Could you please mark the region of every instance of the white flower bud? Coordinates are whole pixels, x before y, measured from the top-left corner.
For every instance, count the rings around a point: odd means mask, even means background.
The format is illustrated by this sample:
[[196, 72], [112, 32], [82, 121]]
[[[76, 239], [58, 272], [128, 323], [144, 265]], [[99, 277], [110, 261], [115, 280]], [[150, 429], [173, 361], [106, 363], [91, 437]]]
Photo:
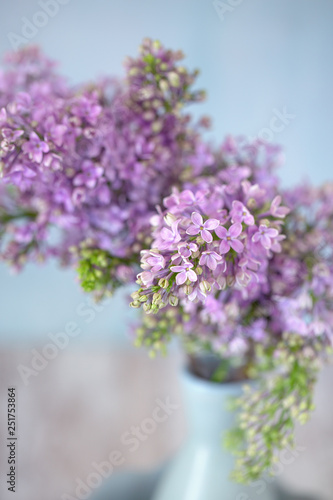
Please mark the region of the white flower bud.
[[168, 212], [164, 217], [164, 220], [167, 225], [170, 226], [177, 220], [176, 217], [172, 214]]
[[209, 292], [211, 291], [211, 287], [210, 283], [206, 280], [202, 280], [199, 286], [202, 292], [204, 293]]
[[169, 73], [168, 74], [167, 76], [171, 86], [174, 87], [179, 87], [180, 85], [180, 81], [179, 74], [173, 71]]

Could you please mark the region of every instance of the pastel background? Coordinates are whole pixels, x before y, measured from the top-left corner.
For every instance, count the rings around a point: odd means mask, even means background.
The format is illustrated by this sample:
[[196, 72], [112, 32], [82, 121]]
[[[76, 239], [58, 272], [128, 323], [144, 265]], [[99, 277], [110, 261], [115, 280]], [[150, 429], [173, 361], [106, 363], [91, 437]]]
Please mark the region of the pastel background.
[[[186, 65], [201, 69], [198, 86], [207, 90], [208, 100], [192, 111], [197, 115], [208, 114], [213, 118], [213, 129], [208, 135], [215, 144], [227, 133], [270, 137], [285, 148], [286, 163], [280, 173], [285, 186], [307, 177], [315, 184], [332, 178], [331, 146], [333, 137], [333, 71], [332, 58], [333, 36], [333, 2], [328, 0], [251, 0], [218, 2], [230, 6], [224, 14], [212, 0], [50, 0], [54, 10], [44, 25], [29, 33], [31, 43], [40, 44], [48, 55], [59, 62], [61, 71], [74, 83], [95, 78], [104, 74], [122, 74], [122, 62], [125, 56], [135, 54], [142, 38], [147, 36], [160, 39], [165, 45], [183, 50], [187, 57]], [[54, 500], [73, 487], [73, 478], [88, 473], [91, 456], [103, 456], [106, 436], [111, 449], [124, 419], [128, 422], [149, 414], [155, 395], [178, 394], [175, 371], [178, 363], [175, 352], [168, 361], [148, 362], [145, 354], [133, 351], [126, 327], [134, 318], [127, 307], [125, 290], [95, 314], [91, 321], [77, 313], [77, 306], [92, 307], [80, 290], [73, 271], [60, 271], [53, 262], [41, 267], [29, 265], [20, 276], [12, 276], [4, 265], [0, 265], [0, 316], [1, 388], [16, 381], [21, 390], [21, 479], [26, 489], [17, 500]], [[318, 394], [319, 412], [308, 433], [301, 434], [306, 451], [300, 460], [286, 472], [296, 489], [301, 486], [332, 500], [333, 444], [333, 408], [329, 406], [329, 386], [333, 375], [328, 371], [321, 383]], [[72, 339], [68, 348], [25, 389], [18, 377], [16, 366], [23, 360], [28, 363], [33, 348], [40, 349], [49, 341], [48, 334], [61, 332], [68, 321], [78, 322], [81, 334]], [[12, 48], [13, 35], [24, 36], [27, 21], [44, 23], [38, 16], [43, 0], [1, 0], [0, 5], [0, 56]], [[127, 465], [137, 467], [142, 463], [151, 468], [169, 454], [181, 443], [184, 418], [181, 413], [169, 426], [169, 435], [162, 430]], [[4, 423], [4, 393], [2, 398], [0, 424]], [[273, 120], [282, 114], [285, 121]], [[66, 470], [64, 456], [69, 457]]]

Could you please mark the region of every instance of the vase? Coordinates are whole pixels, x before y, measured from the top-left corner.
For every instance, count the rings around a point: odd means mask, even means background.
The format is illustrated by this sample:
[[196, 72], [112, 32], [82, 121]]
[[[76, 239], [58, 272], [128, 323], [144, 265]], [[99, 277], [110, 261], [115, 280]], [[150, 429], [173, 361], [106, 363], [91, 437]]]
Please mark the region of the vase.
[[253, 500], [257, 498], [261, 500], [276, 500], [275, 494], [268, 484], [261, 490], [259, 495], [255, 488], [255, 483], [247, 486], [235, 483], [228, 478], [234, 466], [234, 459], [230, 452], [223, 448], [223, 434], [235, 425], [235, 414], [226, 408], [230, 397], [237, 397], [241, 395], [244, 383], [236, 382], [221, 384], [208, 381], [191, 374], [188, 370], [184, 370], [181, 377], [185, 404], [188, 420], [188, 436], [186, 442], [165, 473], [154, 494], [153, 500]]

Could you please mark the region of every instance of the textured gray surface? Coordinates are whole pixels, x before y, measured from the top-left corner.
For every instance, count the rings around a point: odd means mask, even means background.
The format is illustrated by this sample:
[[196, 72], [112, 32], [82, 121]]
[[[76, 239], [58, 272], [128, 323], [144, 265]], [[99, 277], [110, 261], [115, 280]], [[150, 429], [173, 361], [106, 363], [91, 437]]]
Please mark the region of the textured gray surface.
[[[28, 365], [31, 361], [31, 353], [23, 351], [0, 351], [0, 404], [3, 409], [6, 404], [7, 386], [16, 385], [18, 394], [19, 472], [18, 490], [14, 500], [60, 500], [65, 495], [74, 497], [78, 479], [85, 481], [94, 469], [92, 462], [99, 463], [106, 460], [112, 450], [120, 449], [124, 453], [126, 460], [121, 469], [116, 469], [110, 480], [104, 480], [96, 500], [149, 500], [156, 481], [156, 474], [147, 473], [174, 454], [184, 441], [186, 425], [177, 373], [180, 360], [171, 353], [169, 357], [148, 362], [146, 352], [121, 350], [80, 352], [69, 349], [57, 357], [37, 376], [30, 379], [26, 388], [17, 373], [17, 366], [22, 363]], [[281, 457], [278, 479], [291, 491], [307, 493], [298, 496], [298, 500], [306, 500], [309, 493], [323, 500], [332, 500], [333, 482], [333, 401], [329, 396], [332, 390], [333, 366], [324, 372], [318, 384], [316, 400], [317, 410], [308, 424], [297, 431], [298, 454], [293, 461], [289, 456]], [[157, 398], [163, 399], [168, 396], [182, 407], [142, 443], [138, 450], [132, 453], [119, 442], [121, 434], [151, 415]], [[0, 484], [0, 500], [12, 500], [11, 495], [6, 489], [6, 485], [3, 480]], [[0, 443], [5, 437], [5, 413], [0, 411]], [[0, 446], [0, 470], [6, 471], [6, 449]]]

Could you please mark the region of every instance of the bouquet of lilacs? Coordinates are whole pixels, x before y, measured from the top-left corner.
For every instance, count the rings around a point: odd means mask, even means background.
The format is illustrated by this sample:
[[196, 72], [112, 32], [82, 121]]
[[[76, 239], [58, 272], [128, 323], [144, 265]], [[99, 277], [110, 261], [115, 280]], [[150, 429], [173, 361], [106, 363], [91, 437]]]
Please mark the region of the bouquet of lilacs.
[[157, 42], [145, 39], [138, 58], [126, 61], [126, 77], [123, 81], [107, 78], [95, 83], [71, 87], [55, 70], [54, 65], [37, 48], [27, 48], [7, 56], [10, 68], [0, 73], [0, 257], [19, 270], [27, 260], [41, 261], [53, 256], [65, 265], [76, 264], [83, 288], [101, 297], [127, 282], [135, 281], [141, 256], [142, 271], [137, 277], [139, 288], [133, 294], [132, 307], [143, 308], [142, 323], [137, 329], [136, 344], [147, 346], [152, 354], [165, 349], [170, 338], [181, 337], [193, 371], [199, 373], [198, 360], [202, 353], [213, 353], [218, 363], [210, 378], [220, 382], [255, 378], [263, 381], [255, 388], [249, 389], [235, 405], [239, 410], [239, 425], [228, 434], [228, 444], [238, 455], [235, 479], [244, 481], [256, 478], [271, 465], [278, 449], [292, 442], [295, 420], [305, 421], [312, 407], [312, 395], [318, 369], [332, 344], [333, 255], [333, 185], [320, 188], [305, 186], [282, 190], [275, 169], [282, 162], [279, 148], [259, 140], [252, 143], [230, 136], [216, 152], [202, 140], [201, 130], [210, 122], [205, 118], [196, 124], [183, 109], [185, 105], [201, 100], [204, 94], [191, 89], [197, 75], [180, 65], [182, 54], [165, 49]]
[[182, 53], [164, 49], [159, 42], [145, 40], [141, 46], [139, 58], [126, 60], [126, 78], [122, 80], [106, 78], [97, 83], [71, 87], [55, 70], [54, 65], [36, 48], [27, 48], [7, 56], [8, 69], [0, 73], [0, 160], [1, 184], [11, 186], [12, 206], [13, 212], [0, 210], [0, 226], [5, 227], [6, 236], [3, 240], [2, 257], [19, 270], [27, 259], [38, 261], [53, 256], [65, 264], [78, 262], [80, 279], [85, 290], [102, 295], [133, 278], [141, 249], [150, 245], [150, 232], [149, 219], [174, 184], [180, 186], [184, 179], [190, 178], [214, 160], [201, 139], [199, 130], [206, 125], [205, 120], [197, 124], [182, 110], [186, 104], [202, 100], [204, 93], [192, 90], [197, 72], [190, 72], [181, 65]]
[[153, 355], [159, 349], [164, 350], [168, 340], [177, 335], [181, 337], [192, 361], [192, 369], [198, 371], [195, 361], [204, 352], [213, 352], [219, 361], [211, 377], [217, 381], [230, 381], [258, 378], [260, 384], [248, 389], [235, 405], [238, 410], [238, 426], [227, 435], [227, 444], [238, 456], [234, 478], [241, 482], [254, 480], [271, 467], [278, 451], [292, 442], [295, 421], [305, 422], [313, 406], [313, 390], [319, 365], [331, 348], [333, 337], [333, 185], [316, 188], [305, 186], [281, 191], [274, 169], [280, 162], [279, 150], [260, 141], [250, 144], [241, 139], [228, 138], [217, 155], [214, 165], [191, 183], [185, 183], [182, 190], [174, 189], [151, 220], [153, 241], [150, 249], [141, 251], [141, 272], [138, 276], [139, 289], [132, 294], [132, 307], [143, 307], [147, 314], [137, 332], [137, 345], [147, 345]]

